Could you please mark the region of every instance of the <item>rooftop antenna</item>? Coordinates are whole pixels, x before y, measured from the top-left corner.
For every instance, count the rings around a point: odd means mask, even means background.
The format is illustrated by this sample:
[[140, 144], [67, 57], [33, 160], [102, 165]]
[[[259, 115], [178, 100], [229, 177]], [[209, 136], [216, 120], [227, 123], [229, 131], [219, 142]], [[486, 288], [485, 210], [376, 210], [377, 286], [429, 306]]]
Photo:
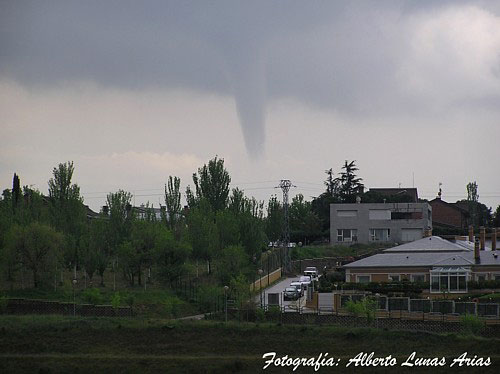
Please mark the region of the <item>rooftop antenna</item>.
[[442, 193], [442, 187], [441, 189], [442, 184], [440, 181], [439, 184], [438, 198], [441, 199]]

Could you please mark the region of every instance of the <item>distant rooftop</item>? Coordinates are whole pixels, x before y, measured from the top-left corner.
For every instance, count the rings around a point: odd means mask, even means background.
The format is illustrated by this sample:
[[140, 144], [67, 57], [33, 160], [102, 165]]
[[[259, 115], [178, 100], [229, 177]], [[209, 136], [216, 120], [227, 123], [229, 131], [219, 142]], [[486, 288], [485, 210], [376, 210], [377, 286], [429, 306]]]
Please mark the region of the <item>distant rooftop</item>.
[[384, 250], [384, 252], [447, 252], [451, 251], [456, 252], [460, 252], [473, 250], [475, 244], [471, 243], [472, 247], [468, 246], [464, 241], [463, 244], [454, 243], [437, 236], [430, 236], [411, 242], [400, 245]]
[[490, 247], [480, 251], [480, 263], [476, 264], [474, 257], [474, 244], [467, 241], [458, 241], [454, 243], [436, 236], [431, 236], [384, 250], [382, 253], [378, 254], [344, 265], [345, 268], [384, 267], [452, 266], [491, 265], [500, 265], [500, 251], [491, 251]]
[[417, 188], [370, 188], [369, 191], [376, 193], [382, 196], [392, 197], [403, 196], [408, 196], [411, 198], [412, 202], [418, 202], [418, 195]]
[[414, 267], [445, 266], [478, 266], [500, 265], [500, 257], [498, 251], [480, 251], [480, 263], [476, 265], [473, 251], [465, 252], [430, 252], [398, 253], [381, 253], [344, 265], [345, 268], [393, 267]]

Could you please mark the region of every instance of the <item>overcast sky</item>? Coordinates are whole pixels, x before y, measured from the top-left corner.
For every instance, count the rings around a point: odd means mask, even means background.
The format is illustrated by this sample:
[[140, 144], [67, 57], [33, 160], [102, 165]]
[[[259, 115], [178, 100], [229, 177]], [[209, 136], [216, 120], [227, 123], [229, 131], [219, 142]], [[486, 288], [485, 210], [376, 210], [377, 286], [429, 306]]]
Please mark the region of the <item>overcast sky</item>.
[[0, 5], [0, 189], [11, 188], [13, 172], [19, 173], [22, 185], [33, 185], [45, 194], [53, 166], [72, 159], [76, 167], [75, 180], [80, 186], [86, 203], [98, 211], [107, 193], [121, 188], [135, 193], [135, 204], [148, 201], [158, 206], [168, 175], [180, 176], [184, 187], [191, 182], [191, 174], [215, 155], [224, 158], [234, 185], [244, 189], [248, 195], [267, 200], [280, 179], [290, 179], [297, 186], [292, 193], [303, 193], [308, 200], [324, 191], [325, 169], [339, 170], [344, 160], [356, 160], [366, 187], [418, 187], [420, 197], [434, 199], [441, 181], [444, 200], [451, 202], [466, 197], [466, 183], [476, 180], [481, 201], [495, 209], [500, 200], [500, 1], [338, 1], [13, 1], [1, 0]]

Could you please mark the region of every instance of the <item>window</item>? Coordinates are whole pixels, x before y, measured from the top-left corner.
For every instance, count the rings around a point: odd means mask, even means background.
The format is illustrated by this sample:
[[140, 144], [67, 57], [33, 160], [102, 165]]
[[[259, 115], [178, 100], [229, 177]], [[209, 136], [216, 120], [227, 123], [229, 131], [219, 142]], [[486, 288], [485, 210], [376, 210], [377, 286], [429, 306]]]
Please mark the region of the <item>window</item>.
[[395, 282], [399, 282], [400, 280], [400, 275], [398, 274], [389, 274], [388, 279], [390, 280], [388, 281]]
[[471, 271], [463, 268], [454, 267], [452, 268], [439, 268], [431, 270], [431, 292], [437, 293], [438, 292], [467, 292], [467, 274]]
[[434, 292], [438, 292], [440, 291], [439, 282], [439, 276], [432, 276], [431, 279], [431, 291]]
[[369, 283], [370, 281], [370, 276], [368, 275], [364, 275], [362, 276], [358, 275], [357, 278], [357, 282], [360, 283]]
[[411, 277], [411, 281], [414, 282], [421, 283], [425, 282], [425, 275], [423, 274], [412, 274]]
[[419, 220], [423, 218], [423, 216], [422, 211], [404, 212], [397, 211], [391, 213], [391, 219], [394, 220]]
[[357, 217], [357, 210], [338, 210], [337, 212], [337, 216], [340, 217]]
[[494, 280], [497, 281], [499, 281], [500, 279], [500, 274], [495, 274], [494, 276]]
[[391, 211], [386, 209], [383, 210], [379, 209], [370, 209], [369, 212], [369, 219], [372, 220], [390, 220], [391, 218]]
[[450, 291], [458, 291], [458, 274], [450, 273], [449, 287]]
[[390, 229], [370, 229], [370, 241], [380, 241], [384, 242], [390, 240]]
[[338, 229], [337, 232], [337, 241], [340, 242], [353, 242], [357, 241], [357, 230], [355, 229]]
[[479, 281], [486, 281], [486, 274], [476, 274], [476, 280]]

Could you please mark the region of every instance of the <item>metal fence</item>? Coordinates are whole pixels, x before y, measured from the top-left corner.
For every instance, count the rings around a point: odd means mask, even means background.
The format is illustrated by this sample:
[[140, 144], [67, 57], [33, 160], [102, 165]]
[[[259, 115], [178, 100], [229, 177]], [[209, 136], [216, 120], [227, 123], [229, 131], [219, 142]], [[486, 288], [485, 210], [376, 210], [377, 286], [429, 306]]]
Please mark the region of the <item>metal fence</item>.
[[[483, 317], [500, 318], [500, 304], [493, 303], [462, 302], [450, 300], [411, 299], [407, 297], [368, 296], [378, 301], [378, 310], [392, 312], [404, 311], [414, 313], [426, 313], [460, 315], [471, 314]], [[345, 308], [348, 301], [358, 302], [368, 295], [362, 294], [347, 294], [345, 295], [340, 295], [340, 309]]]
[[4, 311], [5, 314], [47, 314], [70, 315], [86, 316], [111, 317], [129, 317], [134, 315], [132, 308], [128, 307], [114, 307], [110, 305], [102, 305], [80, 304], [65, 302], [25, 299], [8, 299], [6, 307]]

